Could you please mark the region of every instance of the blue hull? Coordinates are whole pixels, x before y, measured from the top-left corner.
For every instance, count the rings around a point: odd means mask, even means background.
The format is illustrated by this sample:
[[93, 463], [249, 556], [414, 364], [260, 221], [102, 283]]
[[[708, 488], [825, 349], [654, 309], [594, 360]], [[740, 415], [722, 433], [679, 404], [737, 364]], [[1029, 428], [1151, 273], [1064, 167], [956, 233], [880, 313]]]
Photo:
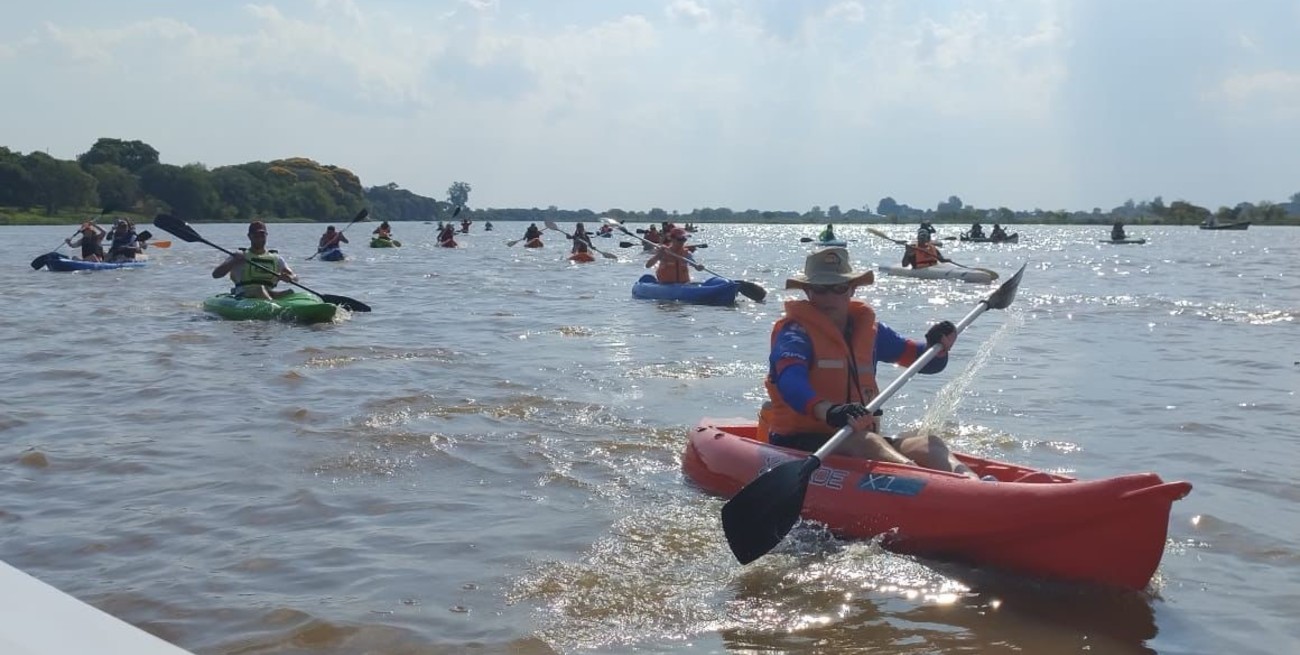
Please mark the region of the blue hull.
[[332, 248], [325, 251], [318, 257], [324, 261], [341, 261], [345, 259], [344, 253], [339, 248]]
[[61, 255], [57, 257], [51, 256], [46, 259], [45, 264], [50, 271], [61, 272], [109, 270], [128, 268], [140, 268], [147, 265], [147, 261], [131, 261], [114, 263], [86, 261], [68, 258]]
[[719, 277], [713, 277], [701, 283], [669, 284], [660, 284], [653, 275], [645, 274], [632, 287], [633, 298], [663, 300], [672, 300], [693, 304], [716, 305], [731, 305], [735, 303], [739, 286], [737, 282]]

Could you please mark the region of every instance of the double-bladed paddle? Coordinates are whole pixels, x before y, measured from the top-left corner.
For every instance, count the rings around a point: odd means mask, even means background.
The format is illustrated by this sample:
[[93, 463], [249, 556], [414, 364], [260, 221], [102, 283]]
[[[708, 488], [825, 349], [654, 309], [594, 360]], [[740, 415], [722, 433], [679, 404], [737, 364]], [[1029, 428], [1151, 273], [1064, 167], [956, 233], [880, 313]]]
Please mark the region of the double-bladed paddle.
[[[819, 239], [816, 239], [808, 237], [802, 237], [798, 240], [802, 243], [808, 243], [813, 242], [822, 243], [823, 241]], [[851, 240], [849, 240], [842, 240], [847, 242]]]
[[[607, 259], [617, 260], [618, 259], [617, 255], [603, 251], [595, 247], [589, 237], [585, 242], [589, 247], [591, 249], [600, 254]], [[573, 240], [575, 237], [559, 228], [556, 223], [550, 220], [546, 220], [544, 223], [547, 229], [550, 229], [559, 232], [567, 237], [568, 239]]]
[[[868, 228], [867, 231], [876, 236], [911, 249], [916, 249], [916, 246], [906, 241], [894, 239], [886, 234], [874, 228]], [[971, 267], [946, 258], [942, 260], [962, 268], [984, 272], [992, 276], [993, 281], [999, 278], [999, 274], [991, 269]]]
[[[341, 237], [343, 232], [357, 222], [365, 220], [369, 213], [368, 208], [362, 208], [348, 224], [337, 232], [337, 236]], [[340, 242], [337, 238], [332, 246], [328, 246], [324, 249], [318, 248], [318, 251], [307, 258], [307, 260], [312, 260], [326, 250], [337, 247]]]
[[[763, 287], [753, 282], [742, 280], [733, 280], [737, 283], [739, 292], [754, 301], [761, 302], [765, 299], [767, 292]], [[637, 239], [643, 243], [656, 247], [660, 245], [643, 238], [632, 232], [612, 218], [603, 218], [604, 223], [620, 231], [630, 237]], [[670, 251], [665, 248], [665, 252], [692, 265], [698, 265], [697, 263]], [[707, 268], [700, 265], [701, 270], [706, 271], [715, 276], [725, 279], [729, 279]], [[705, 246], [705, 244], [699, 244], [696, 248]]]
[[[698, 244], [692, 244], [687, 246], [688, 250], [693, 251], [699, 249], [708, 249], [708, 243], [700, 243]], [[637, 247], [641, 247], [643, 244], [624, 241], [620, 241], [619, 246], [624, 248]], [[659, 245], [652, 242], [644, 240], [651, 245]]]
[[[53, 250], [37, 257], [29, 263], [34, 270], [38, 270], [45, 266], [48, 258], [52, 255], [56, 255], [65, 243], [81, 232], [80, 226], [77, 231], [72, 235], [64, 240]], [[90, 221], [92, 224], [96, 222], [100, 216], [106, 215], [111, 212], [107, 206], [101, 210], [100, 215], [92, 218]]]
[[[810, 479], [827, 455], [833, 452], [843, 440], [852, 434], [852, 428], [846, 426], [835, 433], [827, 442], [806, 458], [782, 463], [763, 473], [749, 483], [724, 505], [721, 512], [723, 527], [730, 549], [741, 564], [747, 564], [762, 556], [778, 545], [799, 518]], [[954, 327], [958, 335], [987, 309], [1006, 309], [1013, 301], [1025, 268], [1023, 264], [1019, 271], [983, 300]], [[943, 345], [936, 343], [926, 349], [920, 357], [867, 404], [866, 410], [871, 413], [877, 410], [912, 377], [940, 353]]]
[[[153, 224], [187, 242], [200, 242], [219, 250], [233, 257], [235, 253], [223, 247], [206, 240], [186, 222], [167, 214], [160, 214], [154, 219]], [[348, 297], [320, 293], [300, 283], [284, 280], [289, 284], [294, 285], [318, 296], [325, 302], [337, 305], [354, 312], [370, 312], [371, 308], [364, 303]], [[275, 271], [255, 262], [249, 261], [253, 266], [275, 275]]]

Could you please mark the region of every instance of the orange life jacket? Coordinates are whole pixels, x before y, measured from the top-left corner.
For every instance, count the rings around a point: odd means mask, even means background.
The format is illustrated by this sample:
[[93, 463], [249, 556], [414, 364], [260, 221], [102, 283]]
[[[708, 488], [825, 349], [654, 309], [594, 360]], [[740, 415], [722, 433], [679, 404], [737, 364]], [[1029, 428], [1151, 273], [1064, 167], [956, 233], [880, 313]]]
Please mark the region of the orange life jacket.
[[913, 246], [913, 268], [917, 269], [929, 267], [939, 263], [939, 252], [937, 248], [933, 243], [929, 243]]
[[[839, 329], [807, 300], [785, 302], [785, 316], [775, 323], [770, 340], [774, 346], [778, 335], [791, 320], [800, 325], [807, 333], [812, 344], [814, 360], [809, 363], [809, 381], [818, 398], [835, 403], [859, 402], [866, 404], [878, 394], [873, 362], [877, 325], [874, 310], [861, 301], [851, 301], [848, 310], [852, 339], [850, 360], [850, 346]], [[772, 405], [767, 426], [772, 433], [784, 435], [805, 434], [832, 434], [835, 430], [824, 422], [803, 412], [803, 408], [793, 408], [783, 400], [770, 374], [764, 383]], [[856, 369], [858, 384], [853, 384], [850, 375]]]
[[686, 283], [690, 281], [689, 264], [684, 260], [689, 254], [684, 248], [678, 251], [677, 243], [669, 249], [668, 254], [662, 254], [656, 270], [656, 278], [659, 283], [667, 284], [674, 283]]

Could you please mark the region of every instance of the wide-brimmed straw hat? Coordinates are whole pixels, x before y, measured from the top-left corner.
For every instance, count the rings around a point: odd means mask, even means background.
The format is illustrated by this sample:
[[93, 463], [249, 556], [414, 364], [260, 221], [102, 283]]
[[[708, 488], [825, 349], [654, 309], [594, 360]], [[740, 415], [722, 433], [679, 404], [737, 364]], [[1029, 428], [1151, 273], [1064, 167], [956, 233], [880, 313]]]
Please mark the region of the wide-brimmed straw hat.
[[875, 279], [872, 271], [854, 272], [847, 249], [840, 247], [828, 247], [814, 251], [807, 256], [803, 272], [786, 279], [785, 289], [796, 288], [803, 289], [811, 285], [825, 285], [848, 284], [855, 286], [870, 285]]

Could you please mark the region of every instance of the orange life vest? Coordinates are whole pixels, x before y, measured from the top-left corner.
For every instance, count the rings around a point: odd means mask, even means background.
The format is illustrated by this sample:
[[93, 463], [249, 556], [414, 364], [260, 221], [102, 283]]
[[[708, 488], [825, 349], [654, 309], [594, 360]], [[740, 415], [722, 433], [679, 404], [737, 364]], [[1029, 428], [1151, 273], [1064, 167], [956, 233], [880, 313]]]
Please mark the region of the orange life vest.
[[684, 259], [690, 254], [684, 249], [678, 251], [675, 244], [667, 253], [662, 255], [656, 269], [656, 278], [659, 283], [667, 284], [676, 283], [686, 283], [690, 281], [689, 265]]
[[927, 243], [920, 245], [913, 246], [913, 268], [917, 269], [929, 267], [939, 263], [939, 253], [937, 247], [932, 243]]
[[[851, 301], [848, 309], [852, 340], [850, 361], [850, 346], [839, 329], [807, 300], [785, 302], [785, 317], [775, 323], [770, 340], [774, 346], [778, 335], [791, 320], [801, 326], [807, 333], [812, 344], [814, 361], [809, 362], [809, 381], [818, 398], [835, 403], [860, 402], [865, 404], [878, 394], [873, 362], [877, 325], [874, 310], [861, 301]], [[770, 374], [764, 383], [771, 402], [771, 411], [767, 426], [772, 433], [784, 435], [805, 434], [832, 434], [835, 430], [824, 422], [804, 413], [802, 408], [793, 408], [783, 400]], [[856, 370], [858, 383], [854, 385], [849, 374]]]

